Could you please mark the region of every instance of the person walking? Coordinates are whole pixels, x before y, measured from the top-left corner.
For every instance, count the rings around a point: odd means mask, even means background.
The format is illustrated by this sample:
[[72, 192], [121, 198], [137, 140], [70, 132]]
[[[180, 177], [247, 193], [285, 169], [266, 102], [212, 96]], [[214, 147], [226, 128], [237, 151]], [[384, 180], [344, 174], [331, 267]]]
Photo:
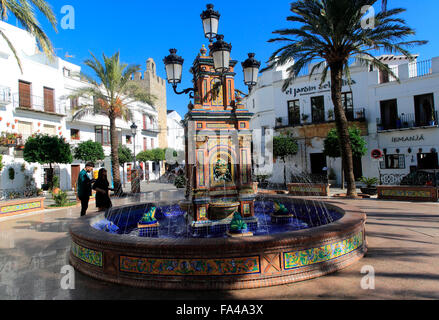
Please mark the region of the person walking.
[[77, 188], [77, 195], [81, 202], [81, 217], [85, 216], [88, 209], [89, 201], [92, 194], [92, 187], [93, 179], [89, 177], [89, 173], [93, 172], [94, 164], [90, 162], [88, 162], [85, 167], [80, 173], [78, 177]]
[[96, 207], [97, 207], [99, 211], [104, 211], [112, 207], [112, 203], [109, 194], [109, 190], [114, 191], [113, 189], [109, 188], [109, 184], [107, 176], [107, 170], [103, 168], [101, 169], [100, 169], [98, 174], [98, 178], [95, 183], [94, 182], [93, 188], [96, 192]]

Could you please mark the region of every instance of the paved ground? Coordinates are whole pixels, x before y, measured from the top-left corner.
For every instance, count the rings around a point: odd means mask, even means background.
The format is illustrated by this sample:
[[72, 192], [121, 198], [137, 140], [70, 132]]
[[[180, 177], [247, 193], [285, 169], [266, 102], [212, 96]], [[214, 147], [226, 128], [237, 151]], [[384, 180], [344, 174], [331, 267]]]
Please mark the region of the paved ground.
[[[79, 208], [49, 211], [16, 219], [0, 219], [0, 299], [174, 299], [181, 300], [204, 299], [439, 299], [439, 208], [439, 204], [420, 204], [371, 200], [352, 200], [347, 202], [361, 208], [367, 212], [368, 216], [367, 230], [369, 249], [367, 256], [355, 265], [332, 275], [304, 282], [275, 287], [240, 291], [206, 292], [199, 291], [191, 292], [162, 291], [138, 289], [99, 282], [76, 272], [76, 290], [61, 290], [60, 281], [64, 275], [60, 273], [62, 266], [66, 265], [70, 243], [68, 233], [68, 225], [79, 216]], [[363, 275], [360, 270], [367, 265], [373, 267], [376, 273], [375, 290], [363, 290], [360, 285]], [[160, 192], [144, 195], [139, 199], [130, 199], [118, 200], [115, 204], [152, 200], [159, 197], [174, 199], [182, 194], [176, 192]], [[150, 185], [151, 189], [170, 189], [165, 185]]]

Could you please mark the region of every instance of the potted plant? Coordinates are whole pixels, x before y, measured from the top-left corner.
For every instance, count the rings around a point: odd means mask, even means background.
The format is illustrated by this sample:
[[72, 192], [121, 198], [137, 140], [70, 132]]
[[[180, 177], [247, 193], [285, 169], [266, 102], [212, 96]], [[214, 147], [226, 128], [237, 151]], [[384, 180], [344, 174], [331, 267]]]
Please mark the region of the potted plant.
[[276, 126], [282, 126], [282, 119], [283, 118], [280, 117], [276, 118]]
[[334, 120], [334, 111], [335, 110], [331, 109], [329, 110], [328, 111], [328, 120], [330, 121]]
[[305, 114], [302, 114], [302, 119], [303, 123], [305, 123], [306, 124], [309, 118], [309, 115]]
[[381, 122], [377, 123], [377, 131], [383, 131], [383, 126]]
[[60, 186], [59, 177], [56, 175], [54, 175], [52, 179], [53, 179], [53, 186], [52, 193], [53, 195], [57, 195], [61, 190], [60, 191]]
[[176, 177], [174, 183], [175, 187], [179, 189], [182, 189], [186, 187], [186, 178], [182, 175], [180, 175]]
[[357, 110], [356, 113], [357, 119], [363, 119], [364, 117], [364, 111], [362, 110]]
[[376, 185], [377, 185], [379, 181], [378, 178], [374, 177], [372, 178], [363, 177], [359, 180], [367, 186], [362, 188], [361, 187], [361, 192], [368, 195], [372, 195], [373, 196], [378, 194], [377, 188]]
[[435, 112], [432, 108], [431, 113], [431, 117], [430, 126], [434, 126], [436, 125], [435, 116]]
[[334, 169], [330, 168], [332, 169], [329, 169], [328, 176], [328, 181], [331, 186], [333, 186], [337, 184], [337, 176], [334, 170]]
[[267, 188], [269, 183], [267, 180], [268, 179], [272, 176], [270, 175], [255, 175], [254, 180], [256, 180], [258, 183], [259, 187], [263, 188]]

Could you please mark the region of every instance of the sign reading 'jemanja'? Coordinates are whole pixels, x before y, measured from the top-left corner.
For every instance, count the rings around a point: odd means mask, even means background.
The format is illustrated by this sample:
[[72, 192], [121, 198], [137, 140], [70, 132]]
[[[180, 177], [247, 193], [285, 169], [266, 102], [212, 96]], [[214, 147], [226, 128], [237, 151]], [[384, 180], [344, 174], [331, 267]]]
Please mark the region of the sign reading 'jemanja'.
[[416, 135], [414, 136], [400, 137], [396, 137], [392, 138], [392, 142], [394, 143], [405, 142], [416, 142], [423, 141], [425, 140], [424, 135]]
[[[287, 95], [294, 95], [295, 98], [298, 95], [307, 95], [318, 92], [326, 90], [330, 90], [331, 86], [331, 81], [327, 82], [317, 86], [307, 86], [300, 88], [289, 88], [286, 92]], [[345, 86], [352, 85], [356, 84], [356, 81], [352, 79], [350, 81], [342, 79], [342, 85]]]

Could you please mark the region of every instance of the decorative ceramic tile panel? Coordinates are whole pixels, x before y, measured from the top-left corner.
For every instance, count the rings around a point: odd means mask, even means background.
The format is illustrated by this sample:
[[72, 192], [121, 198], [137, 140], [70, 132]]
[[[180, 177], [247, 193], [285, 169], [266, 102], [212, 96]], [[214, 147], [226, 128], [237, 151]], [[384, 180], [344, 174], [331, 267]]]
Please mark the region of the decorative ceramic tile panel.
[[251, 257], [234, 258], [224, 259], [164, 259], [144, 258], [120, 256], [120, 271], [123, 272], [144, 274], [153, 275], [178, 276], [183, 276], [187, 275], [194, 276], [215, 276], [242, 275], [260, 273], [260, 263], [259, 256]]
[[413, 190], [382, 190], [382, 192], [381, 192], [383, 196], [402, 197], [419, 198], [428, 198], [432, 197], [432, 196], [431, 192], [427, 191]]
[[289, 189], [290, 192], [305, 193], [321, 193], [322, 191], [322, 189], [317, 187], [304, 187], [294, 186], [290, 186]]
[[14, 212], [18, 212], [35, 209], [42, 208], [42, 206], [41, 201], [33, 201], [35, 202], [24, 203], [2, 206], [0, 209], [0, 214], [6, 214]]
[[95, 251], [87, 248], [85, 248], [73, 242], [72, 243], [71, 251], [74, 256], [83, 261], [87, 263], [95, 266], [102, 267], [103, 265], [103, 256], [102, 252]]
[[304, 250], [284, 253], [284, 269], [287, 270], [303, 267], [311, 265], [328, 261], [339, 257], [354, 251], [359, 248], [363, 245], [363, 232], [361, 232], [356, 235], [350, 238], [346, 239], [342, 241], [331, 244], [316, 248], [312, 248]]

